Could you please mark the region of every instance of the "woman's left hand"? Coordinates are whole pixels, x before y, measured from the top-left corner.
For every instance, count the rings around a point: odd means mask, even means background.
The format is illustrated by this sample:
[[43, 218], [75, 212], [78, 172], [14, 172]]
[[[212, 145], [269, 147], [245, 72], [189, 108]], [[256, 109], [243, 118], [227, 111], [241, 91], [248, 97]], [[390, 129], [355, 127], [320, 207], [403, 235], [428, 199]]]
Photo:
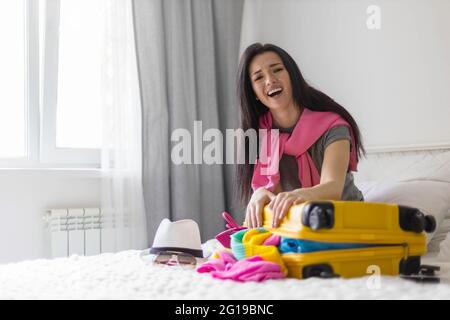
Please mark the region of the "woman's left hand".
[[277, 194], [275, 198], [273, 198], [269, 204], [269, 208], [273, 211], [273, 218], [272, 227], [274, 228], [278, 227], [279, 223], [285, 216], [292, 205], [296, 205], [304, 202], [310, 200], [311, 196], [307, 190], [303, 189], [299, 189], [288, 192], [281, 192]]

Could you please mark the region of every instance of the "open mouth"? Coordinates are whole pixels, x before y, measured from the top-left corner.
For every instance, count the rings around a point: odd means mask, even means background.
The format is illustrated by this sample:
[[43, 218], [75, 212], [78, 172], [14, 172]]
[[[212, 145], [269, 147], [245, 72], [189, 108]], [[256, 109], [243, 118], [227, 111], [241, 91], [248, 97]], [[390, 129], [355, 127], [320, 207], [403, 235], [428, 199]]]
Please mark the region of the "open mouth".
[[273, 98], [274, 97], [280, 95], [282, 92], [283, 91], [282, 88], [275, 88], [277, 89], [273, 89], [268, 92], [267, 93], [268, 96]]

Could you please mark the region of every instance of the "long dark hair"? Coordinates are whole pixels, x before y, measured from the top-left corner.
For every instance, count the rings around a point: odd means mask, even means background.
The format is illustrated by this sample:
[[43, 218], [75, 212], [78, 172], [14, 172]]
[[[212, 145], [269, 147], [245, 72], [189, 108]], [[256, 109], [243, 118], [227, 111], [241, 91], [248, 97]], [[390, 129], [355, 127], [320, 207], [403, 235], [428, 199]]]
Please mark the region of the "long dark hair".
[[[293, 58], [285, 51], [276, 45], [268, 44], [254, 43], [245, 50], [240, 61], [237, 76], [237, 96], [240, 109], [240, 128], [245, 131], [251, 128], [258, 132], [258, 122], [259, 116], [270, 110], [258, 100], [257, 101], [249, 76], [249, 66], [253, 58], [257, 55], [270, 51], [276, 53], [281, 59], [290, 77], [293, 98], [296, 105], [315, 111], [323, 112], [328, 111], [336, 113], [346, 120], [352, 128], [355, 140], [357, 155], [359, 159], [365, 152], [362, 142], [360, 131], [355, 121], [348, 111], [327, 95], [307, 84]], [[238, 164], [236, 167], [236, 185], [235, 190], [240, 201], [241, 207], [245, 207], [252, 193], [251, 187], [251, 183], [254, 167], [253, 163], [255, 159], [248, 159], [249, 155], [249, 142], [246, 138], [245, 145], [245, 155], [246, 159], [245, 164]]]

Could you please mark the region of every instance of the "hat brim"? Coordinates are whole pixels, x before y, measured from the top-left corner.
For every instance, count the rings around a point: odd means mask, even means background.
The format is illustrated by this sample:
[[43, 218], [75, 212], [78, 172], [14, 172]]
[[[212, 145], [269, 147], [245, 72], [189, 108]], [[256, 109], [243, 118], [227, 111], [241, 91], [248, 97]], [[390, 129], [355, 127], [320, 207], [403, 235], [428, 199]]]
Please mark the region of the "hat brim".
[[172, 247], [151, 247], [149, 253], [154, 254], [156, 254], [163, 251], [172, 251], [181, 252], [193, 255], [195, 257], [200, 258], [204, 258], [203, 254], [203, 250], [192, 249], [188, 248]]
[[[151, 254], [149, 249], [148, 249], [141, 251], [140, 256], [141, 258], [144, 262], [149, 263], [153, 262], [156, 257], [157, 257], [157, 252], [156, 254], [152, 253]], [[202, 264], [208, 260], [207, 258], [203, 258], [195, 257], [197, 266]]]

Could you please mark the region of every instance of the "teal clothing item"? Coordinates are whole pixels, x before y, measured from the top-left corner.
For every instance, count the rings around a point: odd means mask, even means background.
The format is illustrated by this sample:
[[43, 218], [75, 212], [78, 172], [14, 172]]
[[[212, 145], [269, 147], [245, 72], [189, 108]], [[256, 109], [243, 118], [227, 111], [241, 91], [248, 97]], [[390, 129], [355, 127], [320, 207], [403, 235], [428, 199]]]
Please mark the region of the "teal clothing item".
[[[248, 229], [243, 229], [231, 235], [230, 247], [231, 247], [234, 256], [237, 260], [241, 260], [247, 258], [244, 246], [242, 242], [243, 240], [244, 235], [250, 230]], [[260, 228], [256, 228], [261, 232], [259, 233], [264, 233], [268, 232], [265, 228], [261, 227], [258, 227]]]
[[372, 244], [346, 243], [334, 243], [322, 242], [307, 240], [300, 239], [282, 238], [279, 246], [278, 246], [280, 253], [305, 253], [330, 250], [349, 249], [364, 248], [378, 246], [380, 245]]

